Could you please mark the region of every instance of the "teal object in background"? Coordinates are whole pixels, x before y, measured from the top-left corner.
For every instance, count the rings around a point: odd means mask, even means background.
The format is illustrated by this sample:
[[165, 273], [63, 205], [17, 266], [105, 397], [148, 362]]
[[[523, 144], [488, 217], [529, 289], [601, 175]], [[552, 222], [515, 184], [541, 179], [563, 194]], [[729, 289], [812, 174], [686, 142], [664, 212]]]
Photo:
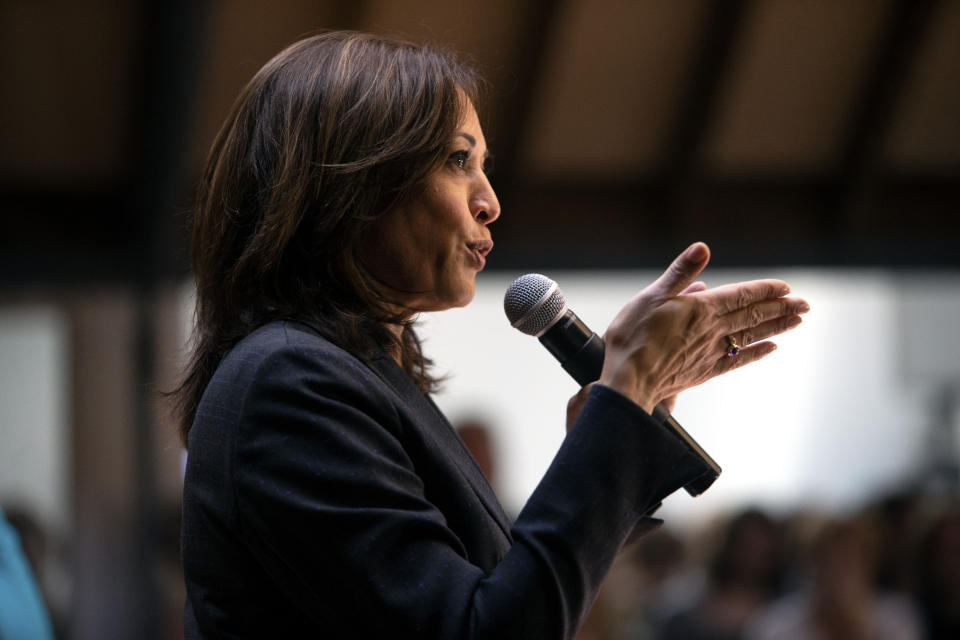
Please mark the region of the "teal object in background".
[[21, 547], [19, 537], [15, 529], [9, 524], [0, 509], [0, 640], [53, 640], [52, 627], [36, 582]]

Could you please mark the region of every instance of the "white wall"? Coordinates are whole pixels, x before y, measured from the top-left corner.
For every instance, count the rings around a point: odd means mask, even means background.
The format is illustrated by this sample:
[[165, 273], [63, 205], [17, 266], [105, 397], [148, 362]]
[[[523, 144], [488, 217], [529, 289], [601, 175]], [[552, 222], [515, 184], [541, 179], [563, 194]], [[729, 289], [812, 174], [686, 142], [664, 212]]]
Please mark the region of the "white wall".
[[61, 313], [53, 306], [32, 305], [0, 308], [0, 501], [25, 506], [45, 525], [62, 531], [69, 524], [68, 460], [69, 434], [67, 429], [68, 375], [68, 347], [67, 324]]

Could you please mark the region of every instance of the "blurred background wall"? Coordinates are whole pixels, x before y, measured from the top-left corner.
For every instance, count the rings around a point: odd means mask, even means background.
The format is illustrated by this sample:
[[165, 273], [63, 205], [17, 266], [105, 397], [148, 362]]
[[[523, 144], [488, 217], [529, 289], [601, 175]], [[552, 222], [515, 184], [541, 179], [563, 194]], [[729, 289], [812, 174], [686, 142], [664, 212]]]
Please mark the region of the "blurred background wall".
[[181, 449], [158, 394], [176, 383], [188, 330], [191, 297], [185, 233], [192, 190], [209, 144], [241, 87], [264, 62], [295, 38], [324, 28], [357, 28], [449, 45], [476, 63], [492, 83], [482, 113], [504, 215], [493, 228], [496, 246], [472, 307], [424, 318], [424, 335], [440, 366], [455, 373], [439, 400], [454, 418], [481, 417], [495, 433], [501, 497], [517, 510], [562, 436], [563, 404], [574, 388], [536, 343], [507, 327], [498, 305], [506, 285], [520, 272], [543, 271], [559, 281], [578, 312], [600, 332], [621, 304], [692, 240], [705, 240], [715, 251], [708, 284], [770, 274], [787, 277], [815, 309], [770, 361], [684, 395], [676, 416], [726, 469], [714, 488], [698, 499], [675, 495], [663, 508], [668, 517], [691, 524], [750, 503], [782, 513], [801, 508], [851, 509], [892, 488], [955, 496], [958, 488], [958, 393], [960, 358], [955, 330], [960, 303], [960, 3], [949, 0], [496, 0], [473, 4], [423, 0], [127, 1], [4, 0], [0, 5], [0, 124], [0, 505], [34, 523], [36, 568], [61, 637], [177, 638], [183, 594], [177, 558]]

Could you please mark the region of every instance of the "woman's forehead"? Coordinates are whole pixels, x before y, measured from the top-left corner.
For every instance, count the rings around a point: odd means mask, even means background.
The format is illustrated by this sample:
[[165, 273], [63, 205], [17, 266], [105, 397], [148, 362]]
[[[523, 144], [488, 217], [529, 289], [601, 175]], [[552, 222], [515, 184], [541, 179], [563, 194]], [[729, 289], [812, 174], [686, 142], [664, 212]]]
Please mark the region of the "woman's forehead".
[[486, 145], [478, 115], [474, 107], [471, 102], [467, 101], [464, 105], [460, 123], [457, 130], [457, 136], [464, 138], [470, 143], [471, 147], [479, 146], [486, 151]]

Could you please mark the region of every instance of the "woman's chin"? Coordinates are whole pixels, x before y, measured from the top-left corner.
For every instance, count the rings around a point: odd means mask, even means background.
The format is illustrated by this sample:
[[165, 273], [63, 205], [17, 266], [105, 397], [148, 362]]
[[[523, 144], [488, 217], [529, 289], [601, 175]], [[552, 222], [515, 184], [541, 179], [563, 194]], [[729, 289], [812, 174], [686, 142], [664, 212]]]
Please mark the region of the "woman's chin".
[[459, 301], [455, 306], [460, 307], [465, 307], [475, 298], [475, 281], [473, 277], [469, 281], [468, 286], [465, 286]]
[[457, 290], [448, 292], [448, 294], [441, 297], [438, 302], [437, 308], [433, 309], [437, 311], [454, 308], [459, 308], [467, 306], [473, 299], [475, 295], [475, 288], [472, 280], [468, 286], [459, 287]]
[[463, 278], [453, 282], [440, 283], [447, 286], [439, 286], [419, 294], [406, 296], [402, 302], [403, 306], [414, 312], [432, 312], [441, 311], [453, 308], [465, 307], [472, 301], [475, 295], [475, 274], [470, 274], [470, 278]]

